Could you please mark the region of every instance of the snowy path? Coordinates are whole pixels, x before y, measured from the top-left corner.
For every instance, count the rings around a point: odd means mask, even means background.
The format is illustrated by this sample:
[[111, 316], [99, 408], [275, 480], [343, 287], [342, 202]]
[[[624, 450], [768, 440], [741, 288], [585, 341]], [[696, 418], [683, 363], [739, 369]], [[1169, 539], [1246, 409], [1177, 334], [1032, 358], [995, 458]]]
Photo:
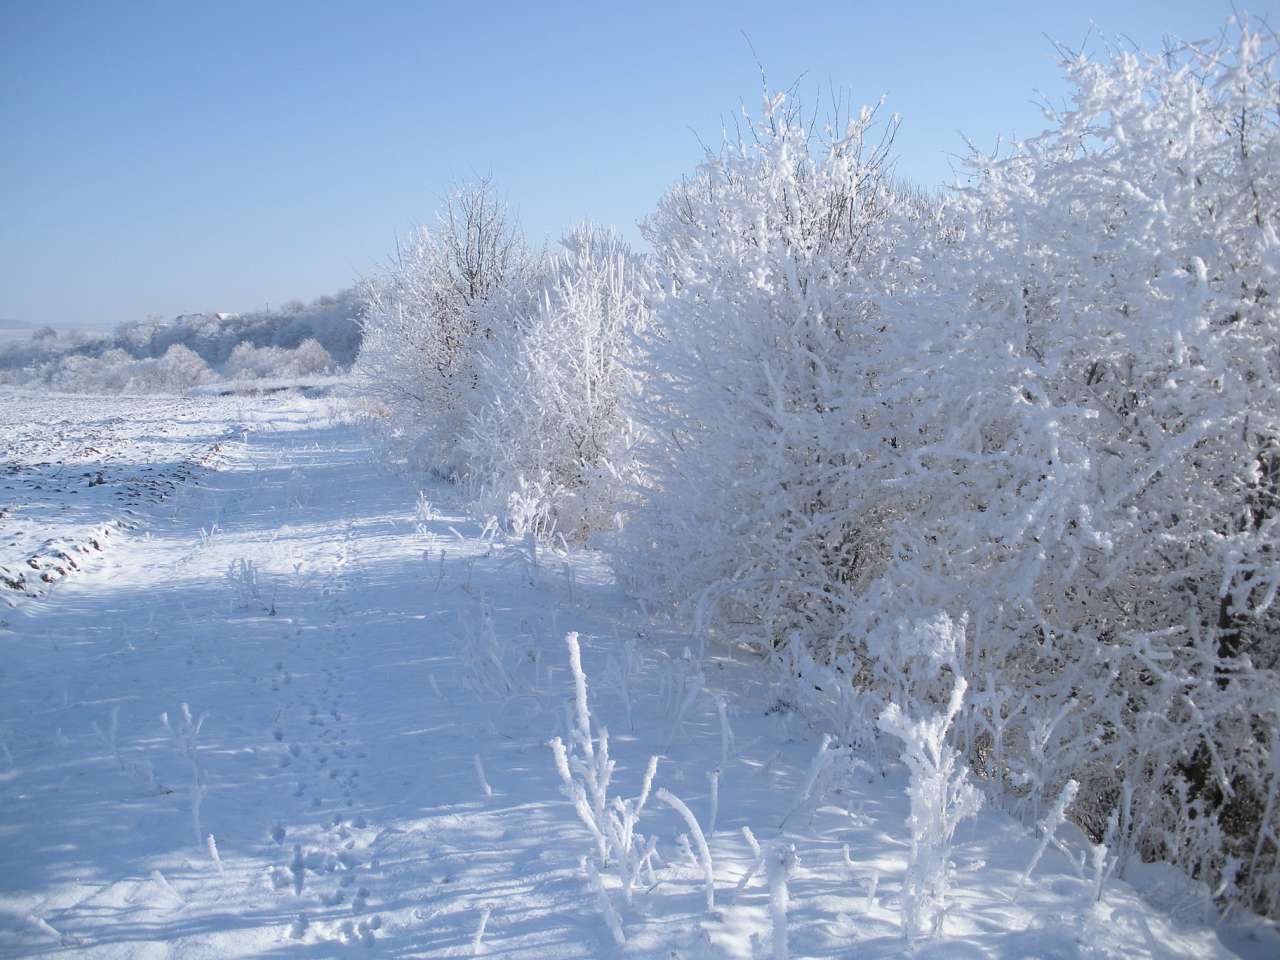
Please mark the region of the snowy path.
[[[618, 678], [629, 640], [648, 629], [593, 556], [531, 556], [456, 508], [443, 488], [429, 510], [413, 485], [380, 471], [352, 427], [327, 422], [316, 403], [264, 403], [246, 417], [248, 440], [227, 446], [224, 469], [184, 489], [81, 576], [5, 615], [0, 656], [0, 955], [159, 957], [312, 956], [472, 956], [483, 917], [488, 916], [479, 950], [506, 957], [751, 957], [750, 935], [770, 943], [767, 889], [757, 878], [736, 898], [732, 890], [753, 859], [739, 829], [796, 844], [801, 862], [792, 883], [792, 956], [902, 956], [897, 897], [906, 851], [902, 774], [864, 778], [834, 804], [788, 817], [817, 741], [803, 723], [772, 703], [744, 661], [712, 658], [683, 724], [675, 725], [681, 684], [697, 676], [681, 658], [679, 638], [640, 635], [628, 713]], [[1035, 842], [1003, 815], [984, 814], [960, 833], [957, 908], [942, 941], [916, 951], [929, 957], [1232, 957], [1208, 927], [1158, 913], [1118, 882], [1095, 908], [1059, 853], [1050, 852], [1016, 905], [1008, 900]], [[651, 800], [640, 829], [656, 835], [666, 864], [630, 907], [611, 886], [629, 944], [616, 948], [578, 865], [592, 841], [561, 796], [547, 740], [563, 731], [572, 688], [563, 636], [580, 630], [594, 709], [610, 727], [621, 795], [634, 796], [650, 753], [662, 753], [656, 782], [684, 799], [707, 826], [710, 770], [724, 761], [714, 694], [728, 695], [734, 738], [722, 770], [718, 824], [711, 838], [719, 913], [706, 915], [698, 870], [682, 860], [679, 818]], [[179, 734], [183, 702], [202, 723], [191, 763], [161, 724], [162, 712]]]

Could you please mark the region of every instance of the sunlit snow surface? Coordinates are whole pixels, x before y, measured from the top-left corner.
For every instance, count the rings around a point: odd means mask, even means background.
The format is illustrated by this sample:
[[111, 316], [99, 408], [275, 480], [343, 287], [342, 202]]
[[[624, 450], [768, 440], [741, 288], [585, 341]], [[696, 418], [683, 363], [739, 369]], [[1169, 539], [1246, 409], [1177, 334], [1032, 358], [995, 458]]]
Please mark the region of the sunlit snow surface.
[[[560, 556], [485, 530], [452, 490], [393, 475], [374, 462], [359, 432], [329, 400], [140, 400], [6, 397], [1, 564], [11, 571], [47, 541], [83, 544], [87, 531], [117, 523], [109, 542], [33, 598], [14, 590], [0, 633], [0, 955], [137, 957], [366, 956], [640, 957], [723, 958], [772, 954], [767, 887], [761, 877], [733, 895], [752, 858], [740, 828], [797, 846], [789, 920], [791, 957], [903, 957], [898, 896], [907, 853], [905, 773], [892, 767], [789, 817], [819, 734], [778, 707], [748, 651], [712, 650], [704, 670], [709, 690], [674, 732], [664, 681], [688, 640], [644, 619], [589, 551]], [[1280, 940], [1256, 923], [1217, 930], [1191, 887], [1152, 867], [1140, 871], [1149, 901], [1118, 880], [1095, 905], [1061, 853], [1050, 850], [1015, 903], [1010, 901], [1036, 840], [1003, 814], [984, 812], [957, 834], [955, 904], [940, 939], [915, 946], [920, 958], [1280, 957]], [[681, 853], [682, 820], [651, 801], [638, 829], [658, 837], [663, 864], [628, 907], [607, 878], [628, 944], [615, 946], [580, 865], [593, 843], [559, 788], [548, 739], [565, 733], [565, 707], [573, 697], [563, 635], [579, 630], [594, 716], [610, 728], [618, 793], [633, 796], [650, 755], [662, 753], [656, 778], [707, 824], [710, 771], [722, 762], [715, 693], [727, 696], [735, 742], [721, 775], [718, 825], [710, 837], [718, 913], [706, 915], [700, 873]], [[643, 663], [631, 686], [632, 730], [614, 669], [627, 639], [636, 639]], [[489, 616], [508, 685], [480, 668], [473, 643]], [[193, 755], [181, 752], [160, 718], [179, 731], [183, 702], [202, 723]], [[478, 755], [493, 796], [485, 797], [476, 769]]]

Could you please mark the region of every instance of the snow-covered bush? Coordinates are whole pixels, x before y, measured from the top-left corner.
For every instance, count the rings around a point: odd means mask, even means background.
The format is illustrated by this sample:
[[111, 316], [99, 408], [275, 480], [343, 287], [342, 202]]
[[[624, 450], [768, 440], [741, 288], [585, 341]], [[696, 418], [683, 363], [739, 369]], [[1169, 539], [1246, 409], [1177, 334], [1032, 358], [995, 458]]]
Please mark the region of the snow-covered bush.
[[[987, 678], [986, 707], [977, 697], [969, 750], [1033, 817], [1068, 777], [1082, 784], [1072, 813], [1097, 838], [1117, 816], [1114, 849], [1121, 863], [1134, 854], [1176, 862], [1214, 888], [1232, 859], [1246, 865], [1237, 884], [1242, 901], [1274, 913], [1280, 905], [1275, 795], [1280, 782], [1273, 755], [1280, 728], [1280, 617], [1273, 601], [1280, 582], [1280, 317], [1275, 298], [1280, 268], [1280, 142], [1276, 122], [1275, 45], [1244, 29], [1235, 49], [1190, 46], [1151, 58], [1124, 51], [1100, 62], [1073, 55], [1065, 65], [1076, 92], [1072, 108], [1050, 116], [1051, 129], [1004, 159], [975, 158], [973, 184], [955, 205], [965, 216], [964, 237], [925, 295], [899, 298], [907, 327], [941, 326], [960, 312], [935, 366], [934, 391], [917, 414], [899, 483], [914, 511], [890, 541], [897, 561], [874, 592], [878, 598], [921, 596], [970, 612], [967, 674]], [[993, 763], [998, 727], [1004, 760]]]
[[894, 188], [867, 142], [869, 114], [817, 149], [796, 116], [771, 99], [748, 141], [709, 158], [695, 178], [672, 191], [647, 226], [667, 293], [655, 301], [653, 333], [647, 338], [650, 488], [615, 551], [619, 572], [639, 592], [693, 616], [699, 627], [773, 647], [805, 644], [806, 686], [833, 701], [828, 718], [865, 730], [867, 705], [825, 692], [853, 683], [908, 709], [943, 701], [957, 672], [974, 683], [953, 734], [977, 772], [1008, 807], [1036, 821], [1071, 779], [1081, 784], [1070, 815], [1123, 862], [1134, 855], [1168, 859], [1237, 901], [1273, 914], [1280, 910], [1280, 748], [1280, 607], [1280, 314], [1276, 305], [1280, 171], [1273, 41], [1242, 27], [1234, 49], [1188, 44], [1153, 57], [1126, 52], [1065, 62], [1075, 93], [1070, 108], [1049, 114], [1050, 130], [1001, 158], [974, 157], [969, 184], [935, 204]]
[[485, 329], [507, 331], [487, 343], [478, 374], [479, 405], [470, 418], [462, 446], [468, 479], [492, 511], [534, 526], [536, 532], [549, 536], [553, 530], [572, 538], [610, 526], [636, 474], [632, 451], [637, 431], [626, 406], [637, 388], [630, 364], [633, 336], [647, 324], [643, 263], [613, 231], [584, 225], [568, 233], [556, 254], [547, 259], [532, 287], [504, 290], [480, 311]]
[[485, 341], [508, 334], [482, 325], [478, 307], [507, 284], [520, 285], [530, 270], [530, 257], [509, 215], [486, 181], [457, 190], [449, 197], [434, 229], [423, 228], [400, 248], [386, 270], [363, 286], [363, 345], [353, 372], [366, 395], [382, 407], [384, 429], [395, 451], [415, 465], [454, 477], [463, 467], [459, 445], [475, 400], [478, 360]]
[[885, 270], [887, 213], [905, 201], [884, 175], [886, 139], [872, 143], [873, 111], [866, 110], [814, 148], [797, 112], [779, 98], [767, 99], [751, 136], [707, 158], [695, 177], [672, 190], [644, 228], [655, 250], [655, 273], [665, 292], [655, 297], [652, 328], [645, 340], [648, 374], [644, 415], [651, 439], [644, 453], [652, 484], [617, 549], [618, 572], [660, 603], [687, 603], [703, 627], [731, 621], [757, 626], [765, 643], [780, 642], [792, 629], [842, 643], [840, 596], [878, 556], [878, 516], [856, 508], [865, 481], [857, 448], [870, 425], [884, 419], [876, 368], [882, 364], [875, 307], [864, 294], [862, 278]]

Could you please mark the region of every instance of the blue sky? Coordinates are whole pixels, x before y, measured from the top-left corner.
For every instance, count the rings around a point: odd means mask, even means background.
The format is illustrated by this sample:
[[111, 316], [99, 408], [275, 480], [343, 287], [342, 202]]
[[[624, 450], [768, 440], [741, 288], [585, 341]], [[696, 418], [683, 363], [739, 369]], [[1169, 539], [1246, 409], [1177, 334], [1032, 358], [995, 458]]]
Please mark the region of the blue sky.
[[[1047, 35], [1077, 45], [1091, 27], [1155, 48], [1164, 32], [1195, 38], [1217, 32], [1231, 10], [1215, 2], [931, 3], [784, 3], [507, 4], [225, 0], [210, 3], [43, 0], [0, 0], [0, 318], [67, 325], [114, 323], [156, 313], [246, 309], [334, 291], [375, 270], [404, 231], [429, 219], [450, 183], [477, 173], [491, 175], [532, 237], [543, 238], [584, 217], [616, 225], [631, 237], [666, 185], [698, 163], [696, 133], [711, 143], [741, 102], [759, 103], [759, 74], [741, 33], [748, 33], [775, 86], [789, 86], [798, 76], [810, 95], [833, 83], [861, 102], [887, 95], [886, 107], [904, 117], [897, 145], [900, 173], [927, 185], [946, 182], [963, 133], [980, 146], [1040, 129], [1035, 91], [1057, 98], [1064, 92]], [[1278, 22], [1274, 2], [1246, 8]]]

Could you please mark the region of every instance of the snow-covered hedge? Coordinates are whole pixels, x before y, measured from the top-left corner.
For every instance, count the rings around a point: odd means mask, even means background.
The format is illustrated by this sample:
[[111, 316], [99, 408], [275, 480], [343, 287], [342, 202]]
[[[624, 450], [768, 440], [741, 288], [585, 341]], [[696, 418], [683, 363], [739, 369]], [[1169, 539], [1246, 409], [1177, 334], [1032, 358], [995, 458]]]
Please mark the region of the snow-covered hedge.
[[685, 609], [709, 632], [755, 639], [805, 677], [794, 688], [855, 739], [878, 710], [848, 691], [855, 684], [882, 702], [942, 701], [956, 672], [971, 686], [955, 735], [997, 796], [1031, 820], [1049, 807], [1068, 777], [1081, 783], [1072, 816], [1122, 855], [1167, 858], [1208, 883], [1220, 898], [1275, 913], [1280, 905], [1280, 682], [1280, 619], [1274, 601], [1280, 582], [1280, 316], [1276, 308], [1280, 207], [1274, 44], [1245, 29], [1234, 50], [1190, 45], [1156, 56], [1069, 57], [1065, 66], [1076, 91], [1071, 108], [1050, 116], [1050, 130], [1001, 159], [974, 157], [968, 186], [934, 203], [896, 188], [885, 175], [868, 112], [816, 145], [795, 111], [772, 99], [745, 141], [709, 158], [695, 177], [670, 193], [647, 228], [668, 293], [656, 301], [647, 350], [648, 492], [614, 552], [620, 575], [668, 609]]

